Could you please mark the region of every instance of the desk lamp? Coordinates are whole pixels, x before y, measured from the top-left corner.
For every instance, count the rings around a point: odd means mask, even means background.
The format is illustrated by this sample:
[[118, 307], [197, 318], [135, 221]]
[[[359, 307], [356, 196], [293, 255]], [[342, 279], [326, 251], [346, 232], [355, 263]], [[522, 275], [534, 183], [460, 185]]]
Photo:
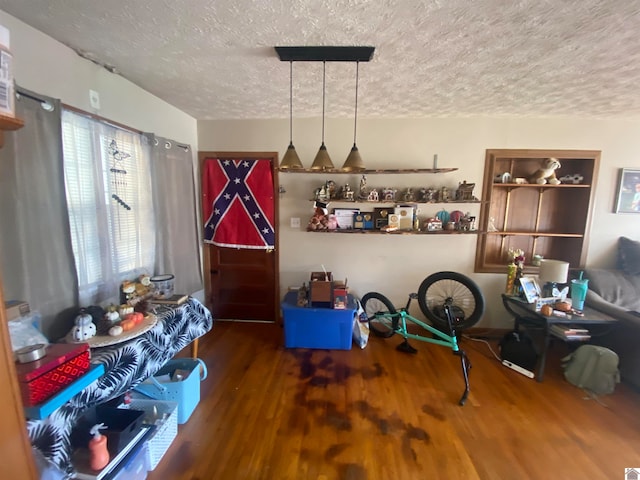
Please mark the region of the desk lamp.
[[542, 284], [542, 296], [546, 298], [555, 296], [553, 295], [554, 289], [557, 289], [557, 285], [567, 283], [569, 263], [563, 261], [547, 259], [542, 259], [540, 263], [539, 277]]

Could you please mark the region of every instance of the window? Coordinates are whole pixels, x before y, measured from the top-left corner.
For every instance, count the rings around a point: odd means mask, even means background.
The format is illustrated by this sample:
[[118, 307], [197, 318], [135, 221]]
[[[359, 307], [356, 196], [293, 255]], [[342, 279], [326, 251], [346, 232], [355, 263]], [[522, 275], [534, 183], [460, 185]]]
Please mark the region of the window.
[[63, 149], [65, 184], [73, 251], [78, 279], [80, 305], [96, 304], [113, 297], [113, 292], [118, 290], [122, 280], [137, 277], [140, 273], [153, 273], [155, 253], [155, 234], [150, 171], [150, 150], [143, 135], [123, 129], [64, 109], [62, 116]]

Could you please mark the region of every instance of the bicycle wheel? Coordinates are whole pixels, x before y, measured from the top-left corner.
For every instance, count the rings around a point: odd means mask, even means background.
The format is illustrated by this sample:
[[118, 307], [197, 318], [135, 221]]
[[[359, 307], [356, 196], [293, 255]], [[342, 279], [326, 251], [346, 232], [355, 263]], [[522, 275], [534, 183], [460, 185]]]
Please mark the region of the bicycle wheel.
[[382, 294], [375, 292], [371, 292], [364, 295], [361, 301], [362, 306], [369, 321], [370, 330], [377, 336], [387, 338], [394, 334], [394, 319], [387, 317], [376, 316], [375, 314], [396, 313], [396, 310], [392, 303]]
[[422, 281], [418, 291], [418, 299], [421, 312], [438, 328], [448, 330], [448, 321], [443, 307], [450, 304], [455, 320], [454, 327], [457, 332], [475, 325], [480, 319], [484, 312], [485, 304], [483, 295], [477, 284], [463, 274], [449, 271], [433, 273]]

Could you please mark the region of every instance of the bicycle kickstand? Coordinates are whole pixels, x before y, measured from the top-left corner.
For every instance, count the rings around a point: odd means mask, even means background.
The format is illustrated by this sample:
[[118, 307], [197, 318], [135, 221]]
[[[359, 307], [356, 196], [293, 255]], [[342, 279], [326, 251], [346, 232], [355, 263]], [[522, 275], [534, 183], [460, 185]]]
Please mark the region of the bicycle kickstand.
[[471, 367], [471, 364], [466, 354], [463, 350], [459, 350], [453, 354], [460, 356], [461, 360], [461, 366], [464, 380], [465, 384], [465, 389], [463, 394], [459, 401], [459, 405], [463, 406], [467, 400], [470, 389], [468, 374]]
[[[463, 394], [459, 401], [459, 405], [463, 406], [465, 404], [469, 394], [470, 388], [468, 374], [471, 367], [471, 364], [466, 354], [463, 350], [458, 348], [458, 351], [453, 351], [454, 355], [460, 355], [462, 372], [465, 384], [465, 389]], [[456, 333], [453, 314], [449, 305], [445, 305], [444, 308], [445, 315], [446, 315], [451, 337], [456, 338]]]

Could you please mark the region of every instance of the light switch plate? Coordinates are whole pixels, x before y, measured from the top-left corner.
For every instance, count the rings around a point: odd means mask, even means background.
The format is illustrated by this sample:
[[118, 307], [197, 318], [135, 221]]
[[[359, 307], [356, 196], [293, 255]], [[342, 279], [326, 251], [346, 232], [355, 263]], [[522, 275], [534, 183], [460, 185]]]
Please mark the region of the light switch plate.
[[91, 107], [97, 110], [100, 110], [100, 99], [99, 94], [97, 91], [91, 90], [89, 92], [89, 96]]
[[290, 222], [291, 228], [300, 228], [300, 218], [298, 217], [291, 217]]

